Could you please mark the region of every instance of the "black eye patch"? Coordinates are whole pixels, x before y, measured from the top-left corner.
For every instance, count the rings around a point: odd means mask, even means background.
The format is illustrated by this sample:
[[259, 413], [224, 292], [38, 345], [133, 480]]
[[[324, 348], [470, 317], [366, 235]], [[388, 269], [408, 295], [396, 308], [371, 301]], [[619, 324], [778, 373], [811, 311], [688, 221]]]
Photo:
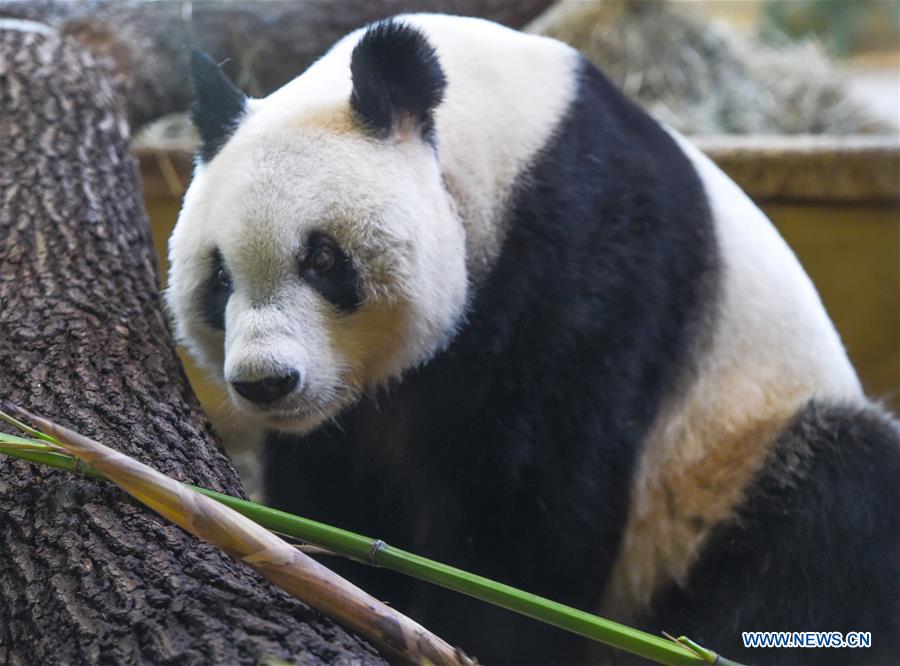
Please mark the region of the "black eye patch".
[[221, 252], [216, 248], [212, 254], [209, 272], [199, 294], [199, 307], [204, 321], [216, 330], [225, 330], [225, 311], [229, 298], [233, 291], [233, 286], [230, 275], [225, 267]]
[[309, 235], [306, 254], [299, 262], [299, 276], [342, 312], [351, 312], [361, 305], [362, 297], [358, 274], [350, 257], [332, 237], [319, 232]]

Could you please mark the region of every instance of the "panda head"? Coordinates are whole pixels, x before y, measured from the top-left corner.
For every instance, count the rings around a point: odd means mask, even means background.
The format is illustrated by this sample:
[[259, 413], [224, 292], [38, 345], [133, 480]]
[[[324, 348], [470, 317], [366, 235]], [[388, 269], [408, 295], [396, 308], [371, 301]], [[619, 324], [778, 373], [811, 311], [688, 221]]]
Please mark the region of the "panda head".
[[194, 176], [169, 245], [170, 271], [166, 296], [178, 336], [195, 358], [222, 382], [239, 410], [280, 431], [309, 432], [369, 390], [428, 360], [451, 340], [462, 317], [467, 293], [464, 231], [442, 182], [433, 117], [447, 84], [435, 52], [419, 30], [392, 20], [349, 36], [304, 74], [263, 100], [247, 100], [204, 53], [191, 55], [196, 100], [191, 112], [203, 142]]

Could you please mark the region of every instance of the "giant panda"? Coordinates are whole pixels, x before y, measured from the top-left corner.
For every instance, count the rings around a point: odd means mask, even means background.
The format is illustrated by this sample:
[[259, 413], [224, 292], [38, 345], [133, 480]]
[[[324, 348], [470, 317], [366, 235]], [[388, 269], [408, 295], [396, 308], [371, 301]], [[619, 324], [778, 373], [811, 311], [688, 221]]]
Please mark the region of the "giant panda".
[[[409, 14], [350, 33], [301, 75], [264, 99], [248, 99], [199, 51], [192, 60], [196, 98], [192, 113], [203, 144], [170, 245], [169, 305], [179, 340], [223, 384], [238, 411], [265, 432], [265, 490], [270, 504], [383, 539], [394, 545], [650, 631], [682, 634], [731, 658], [757, 663], [887, 663], [898, 658], [899, 453], [897, 424], [867, 400], [814, 287], [772, 225], [739, 188], [689, 142], [636, 107], [575, 50], [555, 40], [520, 33], [480, 19]], [[343, 568], [344, 573], [489, 664], [608, 663], [621, 658], [592, 643], [476, 601], [384, 571]], [[870, 650], [745, 650], [741, 631], [870, 631]]]

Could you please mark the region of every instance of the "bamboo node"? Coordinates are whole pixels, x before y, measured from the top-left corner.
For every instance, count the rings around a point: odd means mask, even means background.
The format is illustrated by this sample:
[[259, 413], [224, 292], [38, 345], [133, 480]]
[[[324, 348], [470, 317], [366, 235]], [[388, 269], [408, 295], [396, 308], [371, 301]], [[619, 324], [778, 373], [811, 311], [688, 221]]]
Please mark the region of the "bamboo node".
[[382, 539], [376, 539], [371, 546], [368, 553], [368, 562], [371, 566], [378, 567], [377, 559], [378, 553], [388, 546]]

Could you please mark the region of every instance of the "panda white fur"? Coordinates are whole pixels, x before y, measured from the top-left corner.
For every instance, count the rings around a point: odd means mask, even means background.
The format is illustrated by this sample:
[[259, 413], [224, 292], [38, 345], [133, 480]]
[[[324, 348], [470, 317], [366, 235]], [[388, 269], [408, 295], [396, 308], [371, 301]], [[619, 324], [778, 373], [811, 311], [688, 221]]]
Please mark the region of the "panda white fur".
[[[522, 34], [478, 19], [412, 14], [352, 33], [294, 81], [264, 99], [246, 99], [203, 54], [194, 53], [195, 121], [205, 142], [169, 248], [171, 268], [167, 297], [181, 342], [226, 385], [236, 406], [268, 430], [266, 483], [269, 500], [291, 511], [340, 525], [590, 611], [691, 638], [726, 655], [756, 663], [884, 663], [897, 657], [900, 447], [895, 423], [865, 401], [853, 369], [810, 281], [767, 219], [732, 182], [695, 148], [636, 108], [574, 50], [556, 41]], [[388, 574], [351, 568], [344, 571], [488, 663], [593, 663], [614, 657], [582, 641], [468, 599]], [[871, 650], [743, 650], [741, 630], [872, 631]]]

